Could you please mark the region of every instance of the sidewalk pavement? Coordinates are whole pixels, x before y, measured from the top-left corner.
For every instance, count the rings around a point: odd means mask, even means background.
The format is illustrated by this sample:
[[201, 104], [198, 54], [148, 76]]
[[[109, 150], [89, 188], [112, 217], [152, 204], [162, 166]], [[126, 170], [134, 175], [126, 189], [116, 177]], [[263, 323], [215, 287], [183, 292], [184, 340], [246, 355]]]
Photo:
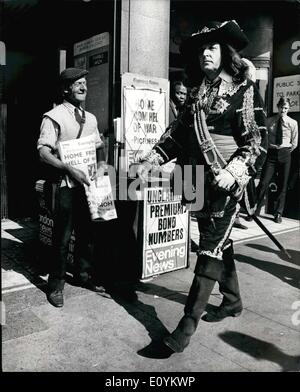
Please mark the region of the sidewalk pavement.
[[[65, 288], [65, 304], [63, 308], [55, 308], [48, 303], [45, 294], [46, 276], [36, 276], [37, 262], [35, 252], [38, 223], [24, 220], [19, 222], [2, 221], [2, 367], [5, 372], [188, 372], [275, 372], [300, 370], [300, 262], [299, 221], [284, 218], [282, 224], [275, 224], [268, 215], [261, 220], [291, 254], [292, 259], [287, 259], [264, 234], [254, 222], [243, 222], [249, 230], [233, 229], [232, 235], [235, 245], [236, 261], [244, 307], [242, 315], [237, 318], [228, 318], [218, 323], [207, 323], [201, 320], [188, 348], [182, 354], [175, 354], [168, 358], [149, 358], [149, 349], [153, 343], [175, 328], [182, 314], [185, 301], [192, 280], [196, 257], [195, 253], [190, 253], [190, 268], [160, 275], [149, 281], [138, 284], [136, 291], [138, 298], [135, 302], [128, 302], [122, 298], [106, 299], [90, 291], [67, 284]], [[221, 297], [216, 285], [207, 307], [219, 306]], [[196, 221], [191, 222], [191, 236], [194, 241], [199, 242]]]

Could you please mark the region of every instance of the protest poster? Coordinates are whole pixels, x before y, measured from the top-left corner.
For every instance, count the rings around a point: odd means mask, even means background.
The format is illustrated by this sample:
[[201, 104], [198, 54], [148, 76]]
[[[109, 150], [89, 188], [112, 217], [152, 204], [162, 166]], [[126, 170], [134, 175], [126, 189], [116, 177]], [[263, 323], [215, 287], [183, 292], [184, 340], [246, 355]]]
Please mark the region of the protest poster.
[[[83, 171], [86, 175], [90, 182], [90, 186], [84, 185], [85, 191], [91, 215], [92, 220], [106, 220], [116, 219], [117, 217], [109, 176], [105, 175], [96, 179], [94, 177], [97, 171], [97, 161], [94, 134], [81, 138], [60, 142], [58, 148], [61, 160], [65, 163], [70, 165], [75, 168]], [[74, 181], [67, 176], [66, 175], [67, 185], [71, 188], [75, 186]]]
[[181, 203], [181, 195], [174, 195], [169, 188], [164, 188], [144, 188], [144, 207], [143, 236], [143, 269], [142, 278], [147, 278], [153, 276], [187, 267], [188, 243], [189, 223], [187, 207]]

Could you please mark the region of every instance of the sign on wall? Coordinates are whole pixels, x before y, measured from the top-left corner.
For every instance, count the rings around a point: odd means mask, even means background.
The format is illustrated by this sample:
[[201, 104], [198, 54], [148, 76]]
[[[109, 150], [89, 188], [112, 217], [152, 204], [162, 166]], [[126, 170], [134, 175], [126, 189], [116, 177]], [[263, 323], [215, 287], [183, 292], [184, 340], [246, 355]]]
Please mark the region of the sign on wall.
[[290, 107], [290, 112], [300, 112], [300, 75], [290, 75], [292, 76], [287, 76], [274, 78], [273, 99], [273, 112], [275, 113], [279, 111], [277, 105], [280, 98], [283, 97], [289, 98], [291, 104]]
[[186, 206], [181, 204], [181, 195], [174, 195], [169, 188], [145, 188], [144, 193], [144, 213], [143, 230], [144, 234], [143, 245], [143, 272], [142, 279], [163, 273], [187, 267], [189, 221]]
[[167, 79], [142, 76], [134, 74], [127, 73], [122, 76], [122, 134], [123, 150], [121, 154], [121, 165], [123, 170], [128, 171], [130, 164], [137, 161], [140, 156], [151, 150], [158, 141], [165, 130], [168, 123], [168, 115], [167, 111], [169, 98], [169, 83]]
[[88, 70], [90, 72], [87, 76], [88, 92], [85, 104], [86, 109], [96, 116], [98, 123], [98, 128], [101, 133], [108, 129], [109, 115], [109, 33], [105, 32], [74, 44], [74, 66], [80, 68]]

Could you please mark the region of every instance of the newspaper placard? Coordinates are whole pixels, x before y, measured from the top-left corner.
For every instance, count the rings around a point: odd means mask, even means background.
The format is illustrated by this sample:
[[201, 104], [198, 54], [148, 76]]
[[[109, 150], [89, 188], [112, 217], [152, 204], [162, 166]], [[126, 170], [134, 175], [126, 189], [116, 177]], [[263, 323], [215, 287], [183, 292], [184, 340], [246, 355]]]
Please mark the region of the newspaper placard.
[[[109, 220], [117, 218], [109, 176], [105, 175], [95, 180], [92, 179], [96, 173], [97, 169], [97, 160], [94, 135], [61, 142], [59, 144], [59, 151], [61, 160], [65, 163], [70, 165], [75, 168], [84, 171], [90, 182], [90, 186], [84, 185], [92, 220]], [[66, 175], [67, 185], [71, 188], [75, 186], [75, 182]]]
[[140, 155], [141, 155], [148, 151], [158, 142], [166, 127], [166, 94], [164, 91], [147, 88], [134, 88], [130, 86], [124, 88], [124, 137], [125, 159], [125, 170], [128, 171], [130, 164], [137, 161]]
[[187, 267], [188, 237], [188, 213], [186, 207], [181, 202], [181, 195], [174, 195], [169, 188], [145, 188], [144, 192], [144, 217], [143, 270], [142, 279], [163, 273]]
[[[75, 168], [81, 170], [86, 174], [89, 179], [96, 173], [97, 167], [95, 141], [93, 134], [88, 136], [76, 139], [65, 141], [59, 143], [59, 151], [61, 160], [65, 163], [70, 165]], [[75, 186], [74, 182], [66, 175], [67, 184], [71, 188]]]

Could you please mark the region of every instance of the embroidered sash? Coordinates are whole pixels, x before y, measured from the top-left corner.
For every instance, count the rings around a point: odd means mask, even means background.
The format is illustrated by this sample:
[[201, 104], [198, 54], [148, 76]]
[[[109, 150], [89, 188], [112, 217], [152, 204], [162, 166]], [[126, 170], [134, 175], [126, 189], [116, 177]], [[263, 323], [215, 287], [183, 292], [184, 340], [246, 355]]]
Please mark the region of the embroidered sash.
[[215, 144], [208, 130], [205, 117], [205, 114], [198, 101], [195, 105], [194, 122], [194, 127], [198, 142], [199, 146], [207, 164], [210, 168], [212, 170], [213, 174], [217, 174], [219, 170], [226, 166], [227, 163], [218, 149]]
[[[224, 168], [228, 164], [224, 158], [219, 150], [215, 144], [210, 134], [206, 123], [205, 114], [198, 101], [195, 105], [194, 120], [194, 127], [199, 146], [205, 160], [213, 175], [216, 176], [220, 170]], [[232, 197], [240, 201], [243, 193], [236, 193], [238, 186], [235, 182], [229, 191]]]

